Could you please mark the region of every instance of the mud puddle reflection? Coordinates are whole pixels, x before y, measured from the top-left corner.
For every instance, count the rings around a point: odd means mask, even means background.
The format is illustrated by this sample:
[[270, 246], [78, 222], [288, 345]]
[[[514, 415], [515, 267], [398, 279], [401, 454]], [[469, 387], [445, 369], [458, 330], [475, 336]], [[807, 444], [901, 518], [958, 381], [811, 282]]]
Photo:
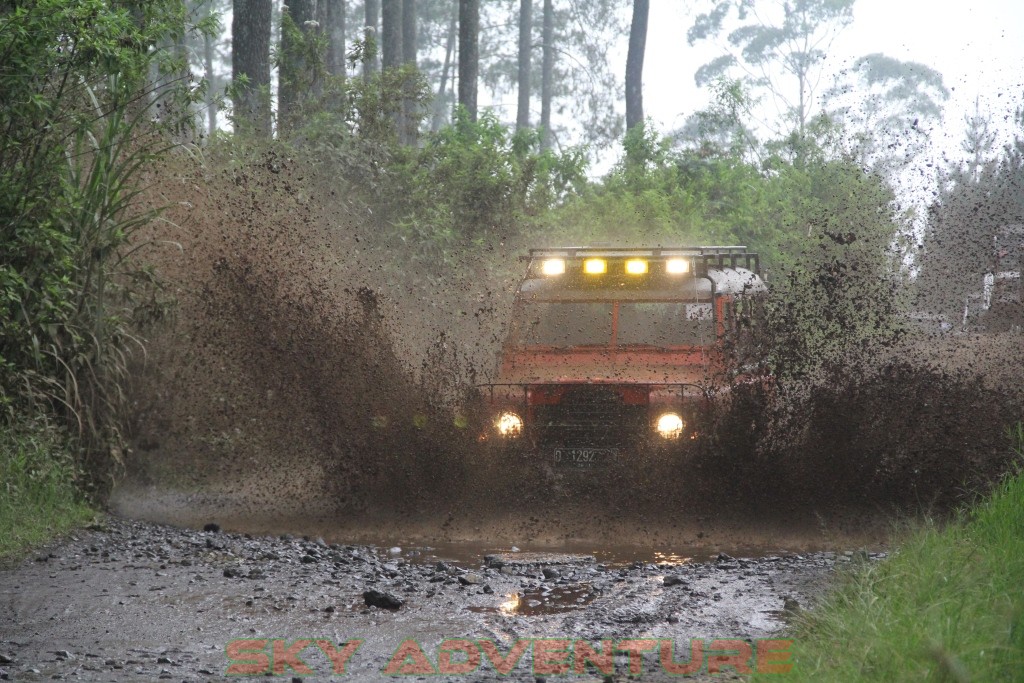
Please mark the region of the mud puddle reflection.
[[531, 616], [559, 613], [584, 607], [592, 602], [598, 596], [591, 584], [576, 584], [578, 585], [551, 587], [542, 587], [506, 595], [504, 601], [497, 606], [472, 606], [467, 608], [470, 612], [483, 613], [494, 613], [506, 615]]

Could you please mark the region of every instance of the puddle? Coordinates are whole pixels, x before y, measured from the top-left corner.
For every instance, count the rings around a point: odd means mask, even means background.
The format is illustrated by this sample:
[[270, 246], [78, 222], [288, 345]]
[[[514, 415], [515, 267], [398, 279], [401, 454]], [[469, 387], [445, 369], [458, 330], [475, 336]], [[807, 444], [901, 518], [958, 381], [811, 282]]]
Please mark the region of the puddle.
[[408, 562], [420, 564], [434, 564], [440, 561], [461, 566], [475, 566], [483, 564], [485, 556], [498, 555], [505, 564], [521, 565], [525, 564], [548, 565], [581, 564], [598, 563], [613, 567], [627, 566], [637, 562], [648, 564], [677, 565], [714, 560], [721, 551], [738, 558], [757, 558], [786, 553], [784, 548], [759, 546], [738, 547], [706, 546], [679, 546], [671, 548], [661, 548], [624, 544], [600, 544], [569, 542], [555, 546], [526, 544], [521, 547], [480, 542], [455, 542], [422, 544], [415, 541], [407, 542], [388, 540], [376, 542], [372, 539], [365, 541], [378, 547], [383, 555], [396, 559], [402, 557]]
[[558, 613], [581, 608], [593, 601], [598, 596], [590, 584], [574, 584], [562, 586], [532, 589], [523, 592], [506, 595], [501, 603], [495, 606], [474, 606], [466, 608], [470, 611], [478, 613], [494, 613], [512, 616], [532, 616]]

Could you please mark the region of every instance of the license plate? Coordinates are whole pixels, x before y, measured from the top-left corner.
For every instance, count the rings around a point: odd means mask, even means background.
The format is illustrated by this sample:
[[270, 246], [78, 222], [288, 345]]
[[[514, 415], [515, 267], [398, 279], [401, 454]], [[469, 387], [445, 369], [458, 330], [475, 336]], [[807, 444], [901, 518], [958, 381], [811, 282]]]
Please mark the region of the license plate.
[[554, 462], [555, 466], [585, 468], [603, 466], [618, 453], [617, 449], [605, 448], [563, 448], [554, 448]]

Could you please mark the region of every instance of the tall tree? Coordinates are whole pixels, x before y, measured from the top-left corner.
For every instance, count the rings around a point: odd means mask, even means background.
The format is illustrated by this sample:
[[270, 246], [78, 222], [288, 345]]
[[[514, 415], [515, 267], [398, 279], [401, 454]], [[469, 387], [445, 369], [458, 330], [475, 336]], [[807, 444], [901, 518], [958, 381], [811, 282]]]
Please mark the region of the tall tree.
[[403, 0], [402, 17], [402, 62], [416, 67], [417, 61], [418, 44], [417, 35], [417, 5], [416, 0]]
[[211, 24], [210, 29], [202, 33], [202, 70], [206, 84], [206, 89], [204, 93], [204, 107], [206, 114], [206, 129], [207, 135], [212, 137], [217, 128], [218, 103], [217, 94], [222, 88], [216, 69], [217, 53], [216, 41], [221, 28], [215, 2], [204, 3], [202, 10], [204, 14], [204, 22]]
[[929, 128], [941, 119], [942, 103], [950, 96], [940, 73], [923, 64], [898, 60], [878, 52], [857, 59], [851, 68], [843, 70], [830, 89], [823, 94], [823, 105], [828, 115], [842, 124], [862, 164], [879, 170], [894, 171], [927, 148]]
[[[307, 36], [315, 24], [314, 13], [315, 0], [289, 0], [289, 5], [282, 5], [282, 27], [279, 56], [278, 122], [279, 132], [287, 131], [298, 123], [302, 101], [307, 94], [307, 89], [311, 85], [307, 70], [311, 65], [307, 64], [305, 43]], [[290, 20], [292, 30], [287, 30], [287, 20]]]
[[346, 26], [346, 0], [319, 0], [317, 7], [317, 19], [326, 38], [325, 68], [329, 75], [335, 77], [344, 77], [346, 65], [345, 38]]
[[989, 157], [990, 147], [985, 131], [989, 122], [979, 114], [965, 117], [966, 129], [962, 148], [966, 155], [962, 163], [956, 162], [940, 172], [939, 193], [928, 208], [929, 225], [925, 237], [925, 250], [917, 283], [921, 303], [926, 308], [945, 314], [948, 320], [960, 320], [966, 305], [974, 308], [982, 291], [983, 275], [994, 267], [994, 236], [1019, 229], [1024, 222], [1024, 110], [1017, 110], [1015, 117], [1017, 128], [1014, 142], [1003, 147], [1002, 154]]
[[459, 0], [459, 68], [458, 99], [459, 103], [466, 111], [471, 121], [475, 122], [477, 117], [478, 74], [479, 70], [479, 37], [480, 9], [479, 0]]
[[381, 42], [382, 46], [382, 65], [385, 70], [396, 68], [401, 64], [403, 55], [402, 44], [402, 6], [403, 0], [382, 0]]
[[[416, 0], [403, 0], [402, 17], [402, 60], [404, 64], [415, 69], [417, 65], [418, 39], [417, 32], [417, 9]], [[403, 118], [400, 129], [400, 135], [403, 143], [411, 146], [416, 144], [418, 136], [416, 126], [416, 103], [411, 97], [403, 97], [402, 112]], [[408, 91], [412, 84], [408, 78], [403, 84], [403, 89]]]
[[698, 85], [705, 85], [718, 79], [732, 75], [748, 84], [752, 90], [766, 92], [778, 106], [781, 115], [778, 123], [764, 122], [780, 138], [794, 133], [800, 141], [806, 136], [806, 127], [813, 114], [816, 93], [822, 76], [820, 66], [836, 36], [853, 21], [853, 0], [774, 0], [755, 4], [750, 0], [715, 0], [713, 9], [697, 17], [687, 36], [690, 44], [720, 36], [734, 9], [740, 24], [725, 35], [724, 54], [699, 68], [694, 77]]
[[518, 91], [516, 130], [522, 130], [529, 127], [529, 115], [531, 84], [532, 26], [532, 0], [520, 0], [517, 83]]
[[448, 28], [445, 49], [445, 55], [441, 71], [437, 94], [434, 99], [434, 116], [431, 126], [432, 132], [437, 132], [441, 127], [446, 116], [446, 110], [450, 111], [451, 106], [447, 89], [453, 53], [456, 45], [458, 33], [458, 7], [457, 3], [452, 3], [450, 14], [450, 22]]
[[625, 78], [626, 108], [626, 126], [628, 131], [644, 121], [642, 94], [642, 83], [643, 65], [645, 53], [649, 11], [649, 0], [634, 0]]
[[269, 136], [271, 131], [271, 115], [269, 95], [270, 81], [270, 45], [272, 0], [234, 0], [232, 24], [232, 76], [234, 91], [234, 108], [236, 125], [262, 136]]
[[551, 149], [552, 139], [552, 123], [551, 116], [554, 73], [554, 15], [553, 0], [544, 0], [542, 27], [542, 81], [541, 104], [541, 149], [546, 150]]
[[379, 27], [380, 9], [380, 0], [364, 0], [364, 40], [370, 43], [368, 52], [365, 56], [363, 64], [363, 78], [368, 81], [377, 70], [378, 66], [377, 54], [380, 43]]

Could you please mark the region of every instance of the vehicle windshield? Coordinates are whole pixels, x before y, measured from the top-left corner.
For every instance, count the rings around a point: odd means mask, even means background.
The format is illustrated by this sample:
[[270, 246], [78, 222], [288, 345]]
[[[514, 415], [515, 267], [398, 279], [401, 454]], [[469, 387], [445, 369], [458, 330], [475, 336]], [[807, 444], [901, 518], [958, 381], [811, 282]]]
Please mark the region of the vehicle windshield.
[[[523, 316], [519, 322], [516, 337], [520, 344], [560, 347], [595, 346], [606, 346], [613, 343], [613, 331], [617, 332], [614, 341], [617, 346], [688, 346], [709, 344], [716, 341], [712, 303], [654, 302], [535, 302], [524, 305]], [[616, 308], [618, 317], [614, 326]]]

